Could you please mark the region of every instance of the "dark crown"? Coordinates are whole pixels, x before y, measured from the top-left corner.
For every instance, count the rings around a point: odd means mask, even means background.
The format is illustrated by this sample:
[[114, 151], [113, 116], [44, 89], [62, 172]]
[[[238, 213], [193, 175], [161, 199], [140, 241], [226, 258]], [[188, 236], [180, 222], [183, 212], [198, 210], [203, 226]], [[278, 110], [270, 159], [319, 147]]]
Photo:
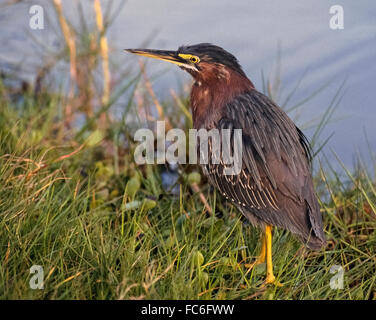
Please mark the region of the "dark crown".
[[222, 48], [218, 46], [208, 43], [201, 43], [196, 45], [182, 46], [178, 48], [178, 53], [191, 54], [195, 55], [199, 57], [201, 61], [212, 63], [217, 63], [222, 64], [243, 75], [245, 75], [236, 57]]

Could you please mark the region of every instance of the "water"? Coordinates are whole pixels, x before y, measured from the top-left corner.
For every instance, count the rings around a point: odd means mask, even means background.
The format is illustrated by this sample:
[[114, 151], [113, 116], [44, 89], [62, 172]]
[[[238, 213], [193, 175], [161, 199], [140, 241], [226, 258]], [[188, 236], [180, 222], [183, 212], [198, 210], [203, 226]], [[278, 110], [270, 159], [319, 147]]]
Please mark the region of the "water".
[[[291, 106], [325, 83], [330, 82], [327, 88], [307, 103], [304, 108], [297, 113], [289, 114], [302, 126], [324, 113], [334, 95], [345, 78], [345, 94], [334, 116], [334, 121], [325, 129], [322, 139], [335, 132], [324, 151], [331, 161], [335, 161], [331, 151], [335, 151], [346, 165], [351, 166], [357, 151], [368, 161], [368, 147], [364, 132], [366, 132], [372, 150], [376, 150], [376, 63], [376, 3], [370, 0], [338, 0], [334, 2], [344, 7], [344, 30], [330, 30], [329, 25], [329, 6], [335, 4], [324, 1], [319, 2], [312, 0], [300, 1], [296, 0], [239, 1], [222, 0], [212, 1], [187, 1], [167, 0], [151, 1], [129, 0], [119, 12], [117, 19], [109, 31], [109, 44], [113, 49], [112, 58], [125, 63], [137, 61], [131, 55], [123, 53], [120, 49], [139, 47], [148, 39], [152, 39], [147, 46], [151, 48], [174, 49], [183, 44], [193, 44], [201, 42], [211, 42], [223, 47], [237, 56], [247, 74], [260, 91], [262, 86], [261, 71], [267, 76], [272, 75], [275, 69], [278, 44], [280, 44], [282, 59], [282, 80], [285, 96], [294, 86], [303, 73], [307, 72], [298, 93], [291, 101]], [[29, 67], [32, 61], [38, 61], [38, 52], [29, 40], [30, 34], [53, 45], [58, 45], [53, 29], [54, 19], [47, 21], [45, 31], [33, 31], [28, 28], [28, 7], [32, 4], [41, 4], [53, 18], [53, 11], [49, 10], [49, 1], [30, 1], [11, 9], [3, 9], [0, 15], [2, 31], [0, 37], [5, 39], [0, 52], [0, 59], [24, 61]], [[157, 94], [162, 97], [168, 96], [170, 87], [177, 88], [183, 83], [190, 81], [190, 77], [174, 66], [155, 61], [148, 61], [150, 75], [163, 70], [168, 70], [153, 83]], [[71, 6], [76, 1], [66, 0], [63, 7], [75, 20], [76, 10]], [[89, 14], [92, 9], [86, 5], [85, 13]], [[306, 130], [308, 136], [312, 135], [313, 130]], [[114, 1], [115, 8], [120, 1]]]

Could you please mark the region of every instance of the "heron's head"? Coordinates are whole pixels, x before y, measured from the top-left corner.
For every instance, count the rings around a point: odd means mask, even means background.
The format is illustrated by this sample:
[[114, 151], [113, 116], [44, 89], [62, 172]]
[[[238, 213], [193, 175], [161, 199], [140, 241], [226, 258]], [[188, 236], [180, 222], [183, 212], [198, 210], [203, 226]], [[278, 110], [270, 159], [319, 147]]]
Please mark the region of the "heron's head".
[[205, 81], [205, 79], [219, 79], [228, 77], [231, 72], [236, 72], [238, 75], [246, 77], [236, 57], [222, 48], [218, 46], [208, 43], [201, 43], [196, 45], [182, 46], [176, 51], [145, 49], [126, 49], [128, 52], [139, 55], [153, 58], [169, 62], [175, 64], [192, 75], [196, 80]]

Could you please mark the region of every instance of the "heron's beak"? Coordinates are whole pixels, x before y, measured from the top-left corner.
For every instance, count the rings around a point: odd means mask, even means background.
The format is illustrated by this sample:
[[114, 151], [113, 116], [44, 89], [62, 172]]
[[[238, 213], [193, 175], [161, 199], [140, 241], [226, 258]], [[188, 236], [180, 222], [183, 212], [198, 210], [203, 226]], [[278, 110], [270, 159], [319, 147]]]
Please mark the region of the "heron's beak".
[[179, 66], [185, 66], [187, 65], [187, 61], [180, 57], [178, 55], [176, 51], [159, 50], [145, 49], [125, 49], [125, 51], [138, 55], [157, 59], [169, 62], [175, 64]]

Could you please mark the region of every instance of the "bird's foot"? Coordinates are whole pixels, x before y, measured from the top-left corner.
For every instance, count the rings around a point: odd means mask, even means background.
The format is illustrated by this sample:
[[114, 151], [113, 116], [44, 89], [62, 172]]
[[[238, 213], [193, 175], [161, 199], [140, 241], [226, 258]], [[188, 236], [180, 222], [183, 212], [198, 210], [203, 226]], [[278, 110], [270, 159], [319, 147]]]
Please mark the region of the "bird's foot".
[[244, 264], [244, 265], [248, 270], [247, 269], [246, 275], [255, 267], [258, 265], [266, 263], [265, 262], [265, 258], [261, 257], [258, 257], [253, 263], [248, 264]]
[[272, 284], [278, 287], [282, 287], [284, 285], [281, 283], [277, 280], [276, 280], [274, 275], [272, 274], [268, 274], [264, 282], [261, 287], [265, 287], [270, 284]]

